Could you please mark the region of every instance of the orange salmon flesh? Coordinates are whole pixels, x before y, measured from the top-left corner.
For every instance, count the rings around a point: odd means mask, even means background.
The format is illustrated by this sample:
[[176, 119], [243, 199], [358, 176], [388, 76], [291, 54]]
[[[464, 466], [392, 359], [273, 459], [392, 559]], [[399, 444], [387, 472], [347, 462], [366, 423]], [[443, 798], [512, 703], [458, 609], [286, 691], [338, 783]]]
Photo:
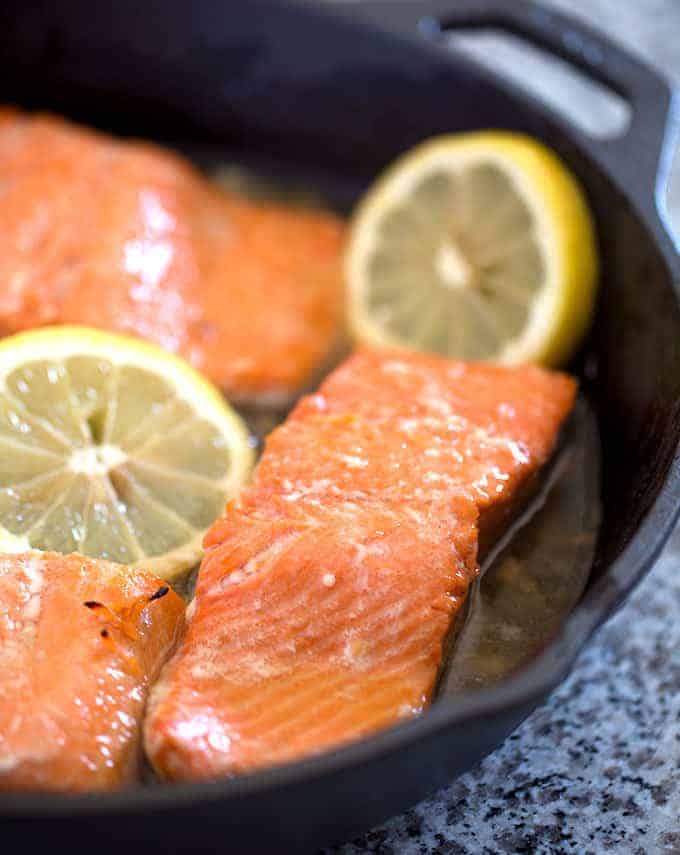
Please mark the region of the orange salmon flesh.
[[18, 790], [105, 791], [136, 780], [140, 770], [140, 725], [148, 688], [176, 642], [183, 623], [184, 606], [182, 600], [153, 575], [106, 562], [70, 555], [30, 553], [0, 557], [0, 791]]
[[341, 255], [345, 225], [334, 215], [251, 201], [218, 189], [178, 155], [149, 143], [121, 141], [54, 117], [0, 108], [0, 283], [0, 334], [6, 334], [47, 324], [83, 324], [142, 337], [186, 358], [235, 400], [284, 400], [311, 381], [339, 344], [342, 309]]
[[301, 400], [285, 423], [270, 435], [252, 484], [205, 536], [205, 552], [185, 638], [151, 693], [145, 728], [146, 751], [155, 769], [165, 778], [191, 780], [237, 773], [321, 752], [418, 714], [432, 698], [448, 632], [476, 574], [480, 536], [485, 549], [504, 528], [554, 449], [560, 427], [573, 405], [577, 385], [567, 376], [531, 367], [511, 368], [455, 362], [413, 353], [364, 351], [352, 356], [324, 382], [318, 393]]

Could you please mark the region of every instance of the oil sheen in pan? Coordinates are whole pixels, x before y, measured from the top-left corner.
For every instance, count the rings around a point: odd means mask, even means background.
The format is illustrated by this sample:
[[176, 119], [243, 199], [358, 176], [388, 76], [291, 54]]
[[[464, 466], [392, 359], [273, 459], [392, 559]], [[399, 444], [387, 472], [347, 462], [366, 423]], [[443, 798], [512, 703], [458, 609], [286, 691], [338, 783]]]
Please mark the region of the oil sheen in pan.
[[[449, 696], [464, 690], [487, 687], [510, 675], [534, 656], [558, 630], [561, 622], [577, 603], [586, 585], [594, 554], [600, 518], [599, 493], [599, 442], [595, 416], [584, 397], [580, 397], [562, 436], [559, 449], [543, 478], [543, 485], [522, 516], [484, 562], [481, 575], [471, 590], [464, 612], [453, 628], [436, 697]], [[341, 189], [316, 174], [305, 179], [300, 172], [276, 163], [241, 164], [229, 162], [211, 146], [180, 146], [223, 187], [258, 200], [345, 210], [349, 207]], [[251, 408], [241, 412], [261, 446], [267, 434], [286, 417], [287, 411]], [[179, 590], [187, 597], [192, 594], [194, 573]]]
[[463, 622], [453, 630], [455, 635], [440, 678], [438, 696], [449, 696], [464, 690], [488, 687], [510, 675], [536, 655], [558, 630], [562, 621], [578, 602], [587, 583], [594, 555], [600, 519], [599, 484], [599, 442], [595, 416], [584, 398], [580, 398], [564, 431], [559, 449], [545, 475], [542, 487], [523, 515], [488, 557], [469, 596]]

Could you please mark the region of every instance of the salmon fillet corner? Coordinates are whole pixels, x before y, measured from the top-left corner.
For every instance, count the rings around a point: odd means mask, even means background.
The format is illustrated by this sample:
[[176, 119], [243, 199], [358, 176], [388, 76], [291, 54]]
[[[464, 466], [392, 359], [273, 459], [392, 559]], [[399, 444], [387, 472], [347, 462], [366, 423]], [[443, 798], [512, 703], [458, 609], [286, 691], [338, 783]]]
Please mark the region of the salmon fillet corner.
[[165, 658], [174, 647], [183, 623], [184, 605], [181, 599], [152, 574], [76, 555], [27, 553], [18, 555], [0, 555], [0, 790], [51, 790], [68, 791], [109, 790], [136, 779], [140, 769], [139, 731], [147, 692]]
[[285, 423], [271, 434], [251, 485], [205, 536], [205, 553], [185, 639], [152, 691], [145, 727], [145, 748], [157, 772], [170, 779], [197, 779], [241, 772], [318, 753], [417, 714], [431, 700], [449, 632], [476, 574], [479, 538], [486, 549], [520, 507], [556, 444], [559, 430], [573, 403], [576, 385], [569, 377], [531, 367], [509, 368], [461, 363], [412, 353], [362, 351], [349, 358], [322, 385], [318, 393], [300, 401]]

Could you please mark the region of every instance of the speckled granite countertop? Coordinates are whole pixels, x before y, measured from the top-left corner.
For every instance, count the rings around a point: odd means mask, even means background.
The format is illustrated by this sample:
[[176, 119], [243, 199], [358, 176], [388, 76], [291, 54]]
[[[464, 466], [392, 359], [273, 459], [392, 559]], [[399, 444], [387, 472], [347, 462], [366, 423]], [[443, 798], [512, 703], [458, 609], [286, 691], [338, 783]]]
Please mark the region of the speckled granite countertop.
[[627, 605], [604, 629], [581, 657], [570, 679], [495, 752], [469, 773], [412, 810], [336, 851], [345, 855], [373, 852], [383, 855], [420, 855], [424, 853], [455, 855], [494, 855], [499, 852], [541, 855], [611, 852], [638, 855], [680, 852], [680, 575], [680, 529], [661, 560]]
[[[619, 614], [607, 624], [581, 657], [569, 680], [496, 751], [479, 765], [428, 800], [363, 837], [333, 850], [337, 855], [443, 853], [466, 855], [505, 853], [629, 853], [633, 855], [680, 852], [680, 527], [656, 566]], [[549, 5], [581, 15], [680, 81], [680, 2], [676, 0], [550, 0]], [[680, 171], [676, 166], [669, 200], [675, 227], [680, 229]]]

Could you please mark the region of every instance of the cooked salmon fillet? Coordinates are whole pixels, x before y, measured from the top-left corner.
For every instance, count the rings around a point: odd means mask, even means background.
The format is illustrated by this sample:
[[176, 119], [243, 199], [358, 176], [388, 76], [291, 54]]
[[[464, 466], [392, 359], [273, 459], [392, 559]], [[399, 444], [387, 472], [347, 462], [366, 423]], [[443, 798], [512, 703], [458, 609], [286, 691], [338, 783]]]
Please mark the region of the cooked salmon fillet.
[[310, 381], [338, 344], [342, 309], [341, 252], [345, 227], [336, 216], [270, 204], [256, 204], [217, 188], [177, 155], [149, 143], [121, 141], [50, 116], [0, 108], [0, 334], [47, 324], [64, 323], [84, 324], [141, 336], [185, 357], [235, 400], [285, 400]]
[[477, 571], [478, 536], [494, 538], [521, 501], [554, 448], [560, 427], [572, 406], [576, 387], [569, 377], [532, 367], [510, 368], [465, 364], [412, 353], [359, 351], [327, 379], [317, 394], [301, 400], [285, 424], [271, 434], [252, 485], [209, 531], [186, 637], [151, 693], [145, 729], [146, 750], [155, 768], [168, 779], [197, 779], [238, 772], [302, 757], [350, 741], [420, 712], [432, 696], [448, 632]]
[[183, 622], [184, 602], [153, 575], [106, 562], [70, 555], [30, 553], [0, 556], [0, 790], [110, 790], [135, 779], [139, 771], [139, 730], [148, 688], [177, 639]]

